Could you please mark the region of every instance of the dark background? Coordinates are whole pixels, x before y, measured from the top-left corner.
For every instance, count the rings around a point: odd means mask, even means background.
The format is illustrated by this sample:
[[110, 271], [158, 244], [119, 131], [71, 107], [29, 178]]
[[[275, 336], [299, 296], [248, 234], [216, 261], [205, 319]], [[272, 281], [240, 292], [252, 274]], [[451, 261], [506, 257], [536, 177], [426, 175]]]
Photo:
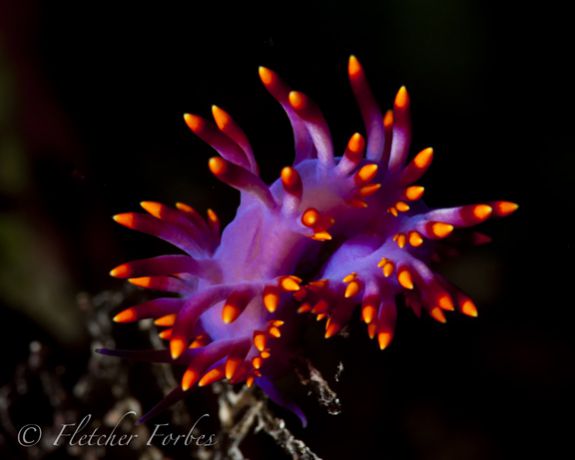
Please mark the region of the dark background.
[[292, 159], [291, 129], [281, 110], [258, 81], [258, 64], [275, 69], [294, 87], [311, 95], [323, 110], [340, 150], [351, 133], [363, 129], [346, 78], [347, 57], [354, 52], [363, 62], [377, 99], [388, 109], [399, 86], [405, 84], [412, 95], [414, 132], [413, 151], [432, 145], [437, 157], [425, 180], [427, 201], [434, 207], [506, 198], [522, 206], [514, 216], [482, 226], [495, 239], [492, 245], [468, 252], [444, 270], [476, 299], [481, 313], [477, 320], [452, 316], [446, 326], [402, 312], [394, 345], [382, 354], [368, 341], [361, 326], [352, 326], [350, 339], [315, 343], [312, 355], [329, 378], [339, 359], [345, 364], [343, 380], [335, 386], [343, 401], [343, 414], [332, 418], [308, 400], [309, 430], [296, 432], [323, 458], [500, 459], [538, 453], [546, 457], [571, 450], [575, 351], [572, 343], [573, 301], [571, 296], [573, 187], [573, 42], [569, 15], [548, 2], [528, 10], [525, 4], [448, 0], [440, 2], [413, 0], [291, 3], [208, 7], [200, 2], [65, 2], [0, 0], [0, 313], [2, 318], [0, 384], [10, 381], [15, 365], [26, 358], [31, 339], [49, 344], [70, 374], [81, 373], [90, 350], [75, 304], [77, 292], [120, 288], [122, 283], [108, 278], [108, 269], [126, 260], [159, 254], [165, 246], [113, 224], [111, 214], [137, 209], [139, 200], [186, 201], [201, 210], [212, 206], [228, 222], [233, 216], [238, 196], [215, 180], [206, 169], [211, 150], [188, 131], [180, 116], [187, 111], [207, 116], [213, 102], [231, 112], [250, 137], [265, 179], [271, 181]]

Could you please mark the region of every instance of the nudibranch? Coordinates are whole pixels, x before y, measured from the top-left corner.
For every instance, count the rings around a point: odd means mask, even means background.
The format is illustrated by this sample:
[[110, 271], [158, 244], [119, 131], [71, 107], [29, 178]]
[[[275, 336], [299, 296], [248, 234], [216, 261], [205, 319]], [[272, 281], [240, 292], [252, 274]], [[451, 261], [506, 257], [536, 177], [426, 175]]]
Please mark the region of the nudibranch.
[[221, 380], [258, 386], [275, 401], [305, 419], [300, 409], [283, 397], [275, 385], [278, 376], [290, 368], [296, 347], [292, 340], [297, 336], [298, 314], [309, 313], [319, 321], [325, 320], [325, 338], [334, 337], [357, 311], [370, 336], [384, 350], [392, 341], [398, 300], [419, 315], [422, 311], [444, 324], [447, 312], [458, 310], [467, 316], [478, 316], [473, 300], [431, 268], [443, 256], [462, 243], [483, 244], [490, 239], [482, 233], [457, 231], [516, 211], [516, 203], [499, 201], [431, 210], [421, 199], [425, 189], [417, 183], [432, 163], [434, 149], [426, 148], [408, 160], [411, 134], [410, 98], [405, 87], [399, 88], [392, 109], [383, 114], [375, 101], [360, 62], [352, 55], [348, 63], [349, 80], [365, 126], [365, 135], [353, 133], [341, 156], [336, 156], [328, 125], [318, 107], [304, 93], [292, 90], [275, 72], [260, 66], [259, 77], [270, 94], [280, 103], [293, 128], [295, 155], [293, 165], [283, 168], [279, 179], [269, 186], [262, 180], [248, 138], [228, 113], [216, 106], [211, 107], [215, 124], [197, 115], [185, 114], [184, 119], [190, 130], [220, 154], [209, 160], [209, 168], [216, 178], [241, 192], [241, 201], [234, 219], [221, 231], [217, 213], [208, 209], [206, 219], [186, 203], [176, 203], [174, 208], [155, 202], [141, 202], [146, 213], [122, 213], [113, 217], [121, 225], [162, 239], [180, 250], [178, 254], [158, 256], [122, 264], [111, 271], [112, 277], [125, 278], [134, 285], [168, 294], [123, 310], [114, 317], [114, 322], [125, 323], [152, 318], [167, 346], [161, 350], [99, 350], [109, 355], [173, 364], [184, 370], [180, 385], [144, 417], [148, 417], [185, 396], [186, 391]]

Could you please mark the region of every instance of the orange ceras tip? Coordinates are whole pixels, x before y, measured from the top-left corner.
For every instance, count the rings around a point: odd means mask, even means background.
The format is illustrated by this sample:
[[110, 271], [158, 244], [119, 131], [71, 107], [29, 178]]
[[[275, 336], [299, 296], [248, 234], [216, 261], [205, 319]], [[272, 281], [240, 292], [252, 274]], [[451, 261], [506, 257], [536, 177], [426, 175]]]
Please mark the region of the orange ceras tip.
[[158, 337], [163, 340], [170, 340], [172, 336], [173, 332], [173, 329], [167, 329], [163, 331], [161, 331], [158, 335]]
[[408, 187], [405, 191], [405, 195], [408, 200], [413, 201], [420, 199], [424, 192], [425, 188], [422, 186], [415, 185]]
[[424, 241], [420, 234], [416, 231], [411, 231], [408, 236], [409, 244], [414, 247], [418, 247], [422, 245]]
[[410, 206], [407, 203], [400, 201], [395, 204], [395, 208], [400, 212], [406, 212], [410, 210]]
[[291, 91], [288, 96], [289, 101], [291, 106], [296, 110], [302, 110], [307, 106], [308, 102], [307, 97], [302, 93], [298, 91]]
[[199, 377], [199, 374], [195, 369], [189, 368], [184, 372], [181, 382], [181, 387], [183, 391], [187, 391], [188, 390], [195, 384]]
[[123, 264], [116, 267], [109, 272], [110, 276], [118, 278], [124, 278], [130, 276], [131, 272], [131, 271], [128, 264]]
[[308, 303], [304, 303], [297, 309], [297, 313], [300, 314], [302, 314], [308, 312], [312, 309], [311, 305]]
[[273, 84], [274, 75], [272, 71], [265, 67], [261, 66], [258, 68], [258, 72], [261, 80], [266, 86]]
[[267, 358], [271, 357], [271, 353], [269, 349], [268, 349], [261, 351], [260, 355], [262, 359], [269, 359]]
[[315, 289], [322, 289], [327, 287], [329, 283], [329, 280], [324, 278], [325, 279], [314, 280], [316, 281], [311, 281], [307, 284], [311, 287]]
[[271, 313], [275, 312], [279, 304], [280, 298], [279, 294], [272, 289], [265, 289], [263, 295], [263, 300], [265, 308]]
[[377, 330], [377, 325], [374, 323], [370, 323], [372, 324], [368, 324], [367, 329], [369, 338], [372, 339], [374, 338]]
[[127, 323], [136, 321], [138, 319], [137, 316], [136, 311], [134, 308], [130, 307], [130, 308], [124, 310], [113, 317], [113, 321], [117, 323]]
[[353, 272], [345, 276], [342, 280], [342, 282], [347, 283], [351, 282], [353, 280], [357, 277], [357, 273], [355, 272]]
[[253, 335], [253, 341], [254, 345], [259, 352], [263, 351], [266, 347], [266, 342], [267, 342], [265, 333], [261, 331], [255, 331]]
[[208, 385], [224, 378], [224, 372], [219, 368], [215, 368], [208, 371], [208, 372], [204, 374], [198, 383], [198, 387], [202, 387]]
[[157, 218], [161, 218], [161, 214], [163, 209], [164, 209], [164, 205], [160, 203], [149, 201], [142, 201], [141, 203], [140, 201], [140, 206], [150, 214], [155, 217]]
[[222, 321], [227, 324], [231, 323], [238, 317], [240, 312], [240, 308], [236, 305], [232, 303], [226, 303], [223, 308], [222, 311]]
[[333, 321], [330, 321], [330, 322], [326, 324], [326, 331], [324, 337], [326, 339], [328, 339], [332, 337], [338, 333], [341, 329], [341, 325], [340, 324]]
[[353, 297], [358, 294], [361, 289], [361, 282], [357, 280], [352, 280], [347, 286], [344, 295], [345, 298], [349, 298]]
[[438, 238], [444, 238], [451, 234], [454, 228], [454, 226], [450, 224], [440, 222], [436, 222], [431, 225], [431, 230], [434, 236]]
[[473, 215], [478, 219], [482, 221], [486, 219], [492, 214], [493, 210], [494, 209], [490, 206], [485, 204], [478, 204], [480, 205], [475, 205], [473, 208]]
[[353, 207], [361, 209], [363, 208], [367, 208], [368, 207], [368, 203], [363, 200], [359, 199], [352, 199], [348, 201], [348, 204]]
[[173, 313], [175, 314], [169, 314], [156, 319], [153, 323], [157, 326], [167, 327], [170, 327], [174, 325], [176, 320], [177, 314]]
[[329, 305], [327, 301], [325, 299], [321, 299], [313, 306], [312, 311], [312, 313], [316, 314], [317, 313], [324, 313], [329, 309]]
[[404, 248], [406, 244], [407, 239], [405, 235], [403, 234], [398, 234], [397, 237], [396, 242], [399, 248]]
[[348, 65], [348, 73], [351, 78], [354, 78], [358, 76], [362, 73], [362, 68], [360, 63], [358, 59], [353, 55], [352, 54], [349, 58]]
[[301, 280], [301, 279], [291, 276], [285, 276], [280, 279], [280, 285], [283, 290], [290, 292], [296, 292], [300, 290], [301, 288], [300, 284]]
[[321, 231], [323, 232], [316, 232], [311, 238], [317, 241], [327, 241], [332, 239], [332, 238], [331, 234], [325, 231]]
[[362, 187], [359, 191], [359, 193], [362, 197], [366, 197], [370, 196], [374, 194], [382, 187], [382, 183], [373, 183], [375, 184], [370, 184]]
[[139, 277], [137, 278], [130, 278], [129, 277], [128, 282], [135, 286], [147, 288], [151, 285], [152, 278], [150, 277]]
[[223, 159], [219, 157], [213, 157], [209, 159], [208, 165], [210, 170], [214, 175], [219, 176], [223, 175], [226, 173], [227, 169], [227, 162]]
[[170, 347], [170, 354], [173, 360], [177, 359], [178, 358], [183, 354], [186, 349], [186, 342], [184, 339], [180, 338], [175, 338], [170, 340], [169, 349]]
[[278, 338], [282, 337], [281, 336], [281, 332], [280, 330], [277, 326], [273, 326], [268, 329], [269, 334], [273, 337]]
[[120, 224], [129, 228], [133, 227], [134, 223], [135, 215], [134, 213], [121, 213], [123, 214], [118, 214], [113, 216], [113, 220]]
[[180, 202], [176, 202], [176, 207], [177, 209], [190, 214], [196, 214], [196, 211], [192, 207], [185, 203]]
[[252, 365], [254, 369], [260, 369], [262, 365], [263, 361], [261, 357], [259, 356], [257, 356], [252, 359]]
[[444, 293], [439, 296], [437, 300], [439, 305], [442, 309], [450, 311], [454, 311], [455, 307], [454, 306], [453, 301], [450, 295], [446, 293]]
[[297, 171], [292, 167], [288, 166], [283, 168], [280, 174], [283, 186], [289, 191], [296, 191], [297, 189], [301, 189], [301, 179]]
[[192, 132], [196, 133], [202, 130], [205, 124], [204, 120], [200, 117], [192, 114], [187, 113], [183, 116], [186, 124], [192, 131]]
[[393, 262], [389, 261], [385, 263], [382, 270], [385, 278], [386, 277], [387, 278], [392, 275], [394, 270], [394, 266]]
[[253, 386], [254, 382], [254, 376], [251, 375], [246, 378], [246, 385], [249, 389], [250, 388]]
[[466, 315], [472, 317], [477, 317], [478, 315], [478, 311], [475, 305], [471, 299], [465, 299], [461, 304], [461, 312]]
[[355, 177], [356, 183], [367, 183], [374, 179], [377, 173], [378, 169], [378, 164], [366, 164], [357, 172]]
[[202, 347], [206, 345], [206, 339], [204, 336], [200, 335], [196, 337], [190, 345], [189, 348], [191, 349], [198, 348]]
[[436, 320], [441, 323], [446, 323], [446, 319], [445, 315], [440, 307], [433, 307], [430, 311], [430, 315]]
[[397, 109], [403, 109], [407, 107], [409, 103], [409, 96], [407, 90], [405, 86], [402, 86], [399, 90], [395, 98], [394, 105]]
[[225, 377], [229, 380], [231, 380], [234, 376], [239, 366], [243, 360], [241, 358], [232, 356], [227, 359], [225, 367]]
[[367, 324], [368, 324], [372, 323], [373, 319], [374, 319], [377, 312], [377, 310], [375, 306], [371, 304], [366, 304], [362, 309], [362, 320]]
[[404, 268], [399, 270], [398, 275], [398, 280], [401, 286], [405, 288], [406, 289], [410, 290], [414, 289], [414, 285], [412, 280], [411, 273], [406, 269]]
[[389, 332], [379, 332], [377, 335], [378, 343], [380, 350], [384, 350], [388, 346], [392, 339], [392, 334]]
[[423, 169], [428, 167], [432, 160], [434, 151], [432, 147], [428, 147], [418, 153], [413, 160], [416, 167], [420, 169]]
[[212, 211], [214, 210], [208, 208], [206, 212], [209, 221], [215, 224], [219, 224], [219, 218], [215, 211]]
[[316, 209], [312, 208], [308, 208], [302, 215], [301, 221], [304, 226], [309, 227], [314, 227], [319, 221], [320, 216], [319, 213]]
[[391, 110], [387, 110], [385, 114], [383, 119], [384, 127], [387, 129], [391, 128], [393, 124], [393, 111]]
[[212, 114], [215, 122], [219, 129], [223, 131], [229, 124], [231, 120], [229, 114], [220, 108], [216, 105], [212, 105], [211, 110], [212, 108]]
[[347, 148], [348, 148], [350, 152], [356, 155], [360, 154], [364, 150], [365, 146], [365, 141], [363, 136], [359, 133], [354, 133], [348, 142]]
[[494, 211], [495, 215], [499, 217], [504, 217], [516, 211], [519, 207], [519, 205], [515, 203], [506, 201], [498, 201], [493, 203]]

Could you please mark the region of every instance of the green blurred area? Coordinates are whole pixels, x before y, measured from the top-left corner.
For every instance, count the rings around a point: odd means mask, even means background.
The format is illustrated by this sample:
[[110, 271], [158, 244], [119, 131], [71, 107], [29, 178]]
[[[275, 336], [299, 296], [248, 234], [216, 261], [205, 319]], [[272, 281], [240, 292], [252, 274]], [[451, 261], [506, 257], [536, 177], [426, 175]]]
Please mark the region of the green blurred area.
[[0, 308], [4, 317], [8, 308], [26, 316], [54, 339], [69, 345], [79, 341], [83, 334], [75, 299], [77, 290], [62, 259], [49, 235], [50, 222], [42, 221], [42, 217], [26, 214], [27, 204], [34, 199], [34, 190], [31, 183], [31, 171], [30, 158], [16, 122], [18, 99], [15, 83], [15, 74], [2, 50], [0, 41], [0, 193], [4, 201], [11, 204], [8, 210], [2, 209], [0, 216]]

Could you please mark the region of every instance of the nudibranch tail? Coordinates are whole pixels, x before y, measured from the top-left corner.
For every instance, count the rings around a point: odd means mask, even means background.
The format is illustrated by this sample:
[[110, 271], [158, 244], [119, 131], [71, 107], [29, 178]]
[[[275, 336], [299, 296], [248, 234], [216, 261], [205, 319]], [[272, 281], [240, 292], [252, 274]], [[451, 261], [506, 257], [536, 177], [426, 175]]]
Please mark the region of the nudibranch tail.
[[[207, 166], [216, 178], [241, 192], [242, 200], [233, 221], [221, 232], [219, 217], [210, 209], [205, 218], [190, 206], [179, 202], [174, 208], [155, 202], [140, 203], [146, 213], [120, 213], [113, 218], [123, 226], [161, 238], [181, 252], [125, 263], [111, 270], [111, 276], [127, 279], [136, 286], [172, 294], [124, 309], [113, 318], [118, 324], [152, 318], [161, 339], [167, 341], [166, 349], [147, 351], [100, 350], [109, 355], [159, 362], [172, 362], [183, 370], [181, 385], [165, 399], [170, 404], [191, 389], [222, 380], [259, 386], [275, 401], [305, 419], [300, 409], [280, 394], [274, 380], [289, 369], [295, 350], [293, 344], [296, 314], [311, 314], [319, 321], [325, 320], [325, 338], [335, 337], [357, 312], [381, 350], [389, 346], [393, 338], [399, 299], [419, 316], [423, 310], [437, 322], [445, 323], [449, 313], [456, 310], [472, 318], [479, 314], [471, 298], [432, 269], [444, 255], [454, 254], [463, 241], [482, 245], [490, 240], [483, 234], [458, 231], [481, 223], [490, 218], [507, 216], [517, 209], [516, 203], [497, 201], [433, 210], [423, 202], [424, 187], [417, 183], [432, 164], [434, 149], [425, 148], [408, 161], [411, 134], [409, 93], [401, 86], [390, 109], [383, 113], [375, 101], [362, 66], [354, 55], [348, 61], [348, 77], [363, 120], [365, 134], [353, 133], [340, 156], [336, 156], [328, 125], [319, 108], [302, 92], [291, 89], [275, 72], [260, 66], [258, 75], [269, 93], [281, 104], [291, 124], [294, 136], [295, 156], [293, 164], [282, 169], [279, 179], [269, 186], [262, 179], [247, 135], [223, 108], [212, 106], [213, 123], [197, 115], [183, 115], [188, 128], [220, 154], [210, 159]], [[160, 403], [151, 413], [165, 407]]]

